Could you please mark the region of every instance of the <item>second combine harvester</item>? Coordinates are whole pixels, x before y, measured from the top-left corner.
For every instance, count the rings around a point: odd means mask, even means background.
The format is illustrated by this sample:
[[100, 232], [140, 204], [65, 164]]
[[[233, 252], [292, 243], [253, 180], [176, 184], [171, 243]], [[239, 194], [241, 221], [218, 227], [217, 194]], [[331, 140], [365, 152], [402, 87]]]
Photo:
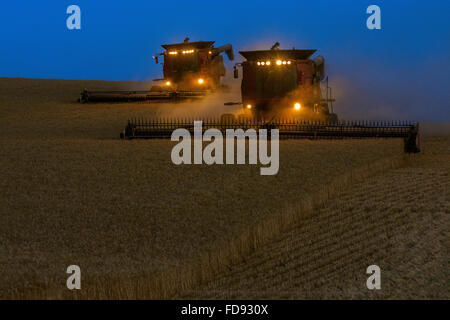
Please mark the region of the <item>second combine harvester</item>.
[[[331, 89], [328, 85], [328, 78], [325, 78], [325, 72], [324, 57], [318, 56], [314, 59], [310, 58], [317, 50], [301, 50], [297, 49], [285, 50], [280, 50], [278, 41], [270, 50], [240, 51], [240, 54], [247, 60], [241, 63], [237, 63], [234, 70], [234, 76], [238, 79], [238, 71], [237, 66], [242, 66], [243, 73], [241, 89], [244, 112], [258, 119], [263, 118], [267, 119], [280, 118], [335, 122], [338, 118], [333, 112], [332, 104]], [[324, 87], [322, 90], [322, 82]]]
[[128, 101], [151, 100], [170, 100], [194, 98], [203, 96], [209, 92], [221, 87], [221, 79], [225, 74], [225, 68], [221, 53], [225, 52], [230, 61], [235, 60], [231, 43], [220, 47], [214, 48], [214, 41], [204, 41], [190, 42], [188, 37], [181, 43], [161, 45], [166, 50], [154, 56], [154, 60], [158, 64], [161, 56], [163, 59], [163, 78], [154, 80], [162, 84], [153, 86], [148, 90], [95, 91], [84, 89], [80, 96], [79, 101], [84, 103], [88, 102], [111, 101], [109, 102]]

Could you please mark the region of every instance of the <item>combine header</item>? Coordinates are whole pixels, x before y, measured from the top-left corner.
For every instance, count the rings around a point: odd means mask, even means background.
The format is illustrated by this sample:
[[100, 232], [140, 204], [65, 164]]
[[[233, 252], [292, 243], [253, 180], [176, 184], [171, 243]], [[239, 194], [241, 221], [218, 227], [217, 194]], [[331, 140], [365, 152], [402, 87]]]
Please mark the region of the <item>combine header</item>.
[[79, 100], [80, 102], [115, 101], [152, 100], [166, 100], [189, 99], [201, 97], [211, 91], [215, 90], [221, 86], [221, 79], [225, 74], [225, 68], [221, 54], [225, 52], [229, 59], [233, 61], [234, 57], [232, 46], [228, 44], [214, 49], [214, 41], [207, 41], [189, 42], [189, 38], [186, 38], [183, 43], [161, 45], [166, 51], [153, 56], [158, 65], [160, 56], [164, 57], [163, 69], [164, 79], [156, 79], [153, 81], [160, 81], [162, 85], [156, 85], [146, 91], [91, 91], [84, 89], [81, 94]]
[[[408, 153], [415, 153], [420, 152], [420, 144], [419, 123], [393, 122], [351, 121], [327, 122], [293, 121], [289, 120], [269, 121], [255, 121], [257, 120], [237, 121], [229, 118], [227, 119], [202, 121], [202, 131], [213, 128], [219, 129], [225, 137], [226, 129], [241, 129], [245, 130], [252, 129], [256, 130], [257, 133], [259, 129], [278, 129], [280, 139], [299, 139], [303, 138], [314, 139], [332, 139], [355, 138], [402, 138], [404, 141], [404, 150]], [[194, 120], [154, 120], [135, 119], [128, 121], [124, 131], [120, 136], [123, 139], [170, 139], [173, 131], [179, 128], [184, 128], [193, 133], [194, 129]]]

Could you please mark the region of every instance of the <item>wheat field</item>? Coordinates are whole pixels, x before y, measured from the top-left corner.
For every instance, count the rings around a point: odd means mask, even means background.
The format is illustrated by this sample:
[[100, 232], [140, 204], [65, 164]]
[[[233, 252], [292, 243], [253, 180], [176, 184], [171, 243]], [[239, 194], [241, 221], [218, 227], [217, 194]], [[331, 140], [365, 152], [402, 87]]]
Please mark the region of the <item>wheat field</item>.
[[[365, 180], [374, 175], [432, 163], [420, 155], [404, 156], [401, 140], [361, 140], [319, 141], [301, 140], [280, 142], [280, 172], [275, 176], [259, 176], [259, 166], [174, 166], [169, 158], [173, 142], [161, 140], [141, 141], [122, 141], [117, 138], [128, 119], [133, 117], [168, 116], [199, 113], [212, 114], [223, 112], [222, 99], [181, 104], [126, 103], [122, 104], [77, 104], [76, 99], [83, 88], [134, 88], [138, 84], [72, 80], [4, 79], [0, 81], [0, 194], [0, 298], [52, 298], [127, 299], [234, 296], [241, 297], [255, 296], [276, 298], [287, 297], [321, 297], [321, 290], [315, 290], [314, 282], [306, 278], [298, 281], [313, 286], [299, 293], [289, 286], [281, 288], [270, 282], [299, 276], [287, 270], [273, 268], [270, 261], [277, 265], [279, 257], [271, 255], [267, 266], [257, 258], [265, 249], [278, 244], [286, 250], [296, 250], [303, 238], [298, 239], [294, 227], [311, 222], [310, 228], [321, 228], [321, 222], [333, 219], [341, 226], [321, 235], [319, 253], [302, 246], [305, 254], [323, 255], [346, 247], [331, 241], [340, 236], [357, 245], [350, 261], [362, 261], [365, 246], [359, 240], [367, 236], [367, 232], [359, 232], [344, 222], [355, 214], [355, 227], [367, 222], [361, 212], [338, 207], [338, 215], [333, 208], [333, 200], [345, 199], [355, 204], [380, 200], [370, 198]], [[65, 289], [66, 267], [72, 264], [80, 265], [82, 272], [82, 290], [74, 292]], [[261, 265], [261, 272], [270, 280], [266, 287], [253, 291], [239, 277], [256, 277], [251, 271], [260, 269], [245, 266], [247, 261]], [[424, 147], [437, 158], [445, 160], [447, 142], [429, 140]], [[410, 204], [409, 189], [400, 189], [402, 197], [394, 192], [389, 200], [406, 210]], [[405, 227], [408, 223], [401, 214], [384, 222], [384, 228]], [[434, 229], [427, 219], [432, 212], [421, 211], [425, 230]], [[328, 260], [339, 259], [349, 253], [344, 251], [328, 255]], [[426, 238], [425, 247], [432, 247], [436, 238]], [[431, 189], [449, 186], [444, 184], [425, 184]], [[448, 202], [439, 202], [448, 217]], [[386, 174], [386, 186], [397, 180]], [[446, 171], [444, 164], [429, 170]], [[316, 236], [313, 230], [298, 237]], [[360, 190], [354, 198], [349, 187]], [[283, 237], [291, 233], [292, 244]], [[448, 280], [445, 274], [436, 275], [441, 280]], [[272, 270], [279, 270], [278, 277], [272, 277]], [[437, 293], [448, 294], [448, 286]], [[432, 197], [425, 197], [423, 201], [437, 201]], [[353, 266], [348, 277], [355, 277]], [[332, 209], [317, 209], [325, 204]], [[407, 184], [411, 190], [419, 186]], [[381, 249], [390, 245], [381, 243]]]
[[[427, 139], [428, 150], [425, 155], [408, 160], [407, 165], [369, 178], [365, 181], [353, 184], [347, 189], [317, 207], [312, 215], [263, 246], [244, 259], [216, 277], [213, 281], [204, 284], [184, 296], [190, 298], [225, 299], [318, 299], [377, 299], [449, 299], [450, 292], [450, 138]], [[366, 289], [366, 268], [374, 263], [381, 268], [382, 290], [371, 291]]]

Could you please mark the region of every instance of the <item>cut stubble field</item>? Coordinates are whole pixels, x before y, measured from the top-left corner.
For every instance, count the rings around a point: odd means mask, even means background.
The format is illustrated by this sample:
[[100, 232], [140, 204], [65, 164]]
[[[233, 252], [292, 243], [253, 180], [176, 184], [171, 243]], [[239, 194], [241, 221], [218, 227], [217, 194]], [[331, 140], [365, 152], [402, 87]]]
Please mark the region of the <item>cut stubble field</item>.
[[[347, 188], [377, 173], [418, 163], [426, 156], [446, 159], [448, 139], [429, 139], [429, 152], [424, 155], [405, 156], [400, 140], [346, 140], [330, 141], [288, 140], [280, 142], [280, 170], [276, 176], [260, 176], [259, 166], [241, 165], [205, 165], [175, 166], [169, 158], [174, 142], [159, 140], [137, 141], [122, 141], [117, 138], [128, 118], [192, 114], [196, 111], [213, 114], [215, 103], [218, 109], [224, 107], [216, 100], [174, 105], [137, 103], [84, 105], [76, 103], [76, 98], [83, 87], [114, 88], [134, 85], [130, 83], [118, 83], [54, 80], [0, 79], [0, 177], [0, 298], [168, 298], [188, 295], [192, 297], [213, 296], [215, 281], [223, 281], [224, 292], [233, 292], [225, 285], [229, 270], [233, 270], [249, 259], [253, 261], [260, 251], [273, 247], [273, 252], [297, 248], [297, 244], [307, 240], [297, 240], [275, 247], [286, 234], [296, 236], [295, 227], [311, 221], [311, 230], [321, 222], [316, 220], [324, 215], [326, 221], [337, 219], [346, 211], [346, 221], [352, 220], [353, 210], [316, 209], [346, 191], [348, 202], [384, 201], [385, 195], [373, 198], [373, 190], [365, 193], [359, 190], [353, 198]], [[298, 237], [313, 236], [324, 240], [315, 255], [325, 254], [334, 248], [330, 240], [345, 234], [327, 224], [330, 229], [325, 233], [322, 227], [308, 233], [298, 233]], [[305, 294], [290, 294], [296, 287], [283, 288], [269, 285], [258, 294], [272, 298], [301, 296], [321, 297], [323, 292], [310, 287]], [[67, 265], [78, 264], [82, 271], [82, 290], [71, 292], [65, 286]], [[386, 217], [385, 228], [375, 229], [381, 238], [379, 250], [383, 250], [383, 235], [397, 228], [404, 231], [406, 225], [401, 212], [398, 217]], [[355, 243], [358, 253], [367, 237], [366, 227], [355, 227], [344, 244]], [[269, 263], [259, 274], [274, 280], [273, 270], [279, 270]], [[409, 203], [409, 197], [397, 197], [393, 192], [389, 201], [397, 201], [400, 207]], [[427, 232], [428, 215], [422, 213], [417, 219]], [[361, 220], [361, 214], [355, 210], [355, 224], [370, 222]], [[384, 181], [388, 185], [400, 177], [395, 176]], [[261, 269], [250, 267], [238, 274]], [[411, 187], [413, 181], [405, 180], [403, 184]], [[448, 280], [448, 274], [435, 276]], [[213, 105], [213, 110], [205, 109], [207, 104]], [[443, 210], [448, 215], [448, 201]], [[246, 287], [235, 287], [244, 293]], [[448, 176], [437, 176], [445, 180]], [[282, 269], [279, 276], [286, 274]]]
[[[428, 152], [424, 156], [409, 159], [405, 165], [352, 184], [347, 189], [316, 207], [314, 213], [255, 251], [239, 263], [188, 293], [184, 293], [183, 298], [226, 299], [389, 299], [448, 299], [450, 295], [450, 138], [445, 138], [427, 139]], [[370, 291], [366, 287], [366, 268], [374, 264], [381, 268], [381, 290]]]

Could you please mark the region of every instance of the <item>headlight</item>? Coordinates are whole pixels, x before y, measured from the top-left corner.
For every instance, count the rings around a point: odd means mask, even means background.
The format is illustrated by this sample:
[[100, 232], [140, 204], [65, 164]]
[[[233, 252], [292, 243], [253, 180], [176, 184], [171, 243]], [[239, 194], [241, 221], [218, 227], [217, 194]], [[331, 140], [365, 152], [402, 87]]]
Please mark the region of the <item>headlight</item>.
[[266, 61], [266, 65], [270, 65], [272, 63], [270, 61]]
[[199, 80], [198, 78], [198, 83], [201, 84], [205, 83], [204, 82], [204, 79], [200, 78]]
[[252, 107], [251, 103], [250, 105], [249, 103], [247, 106], [247, 109], [251, 109]]
[[294, 105], [294, 109], [297, 110], [297, 111], [301, 109], [301, 104], [299, 103], [295, 103]]
[[277, 65], [281, 65], [282, 63], [282, 61], [281, 60], [277, 60], [276, 63]]
[[170, 80], [169, 82], [168, 80], [165, 84], [166, 86], [170, 86], [171, 84]]

